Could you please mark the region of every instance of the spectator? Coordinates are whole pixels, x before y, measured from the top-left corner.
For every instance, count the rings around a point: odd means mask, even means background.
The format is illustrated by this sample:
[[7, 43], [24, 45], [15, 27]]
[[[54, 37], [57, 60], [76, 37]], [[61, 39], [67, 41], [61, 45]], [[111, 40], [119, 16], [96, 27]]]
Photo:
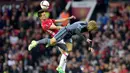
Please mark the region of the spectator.
[[[59, 53], [60, 53], [56, 47], [51, 47], [46, 49], [44, 45], [40, 44], [30, 52], [27, 51], [28, 47], [28, 45], [31, 41], [31, 40], [35, 39], [37, 40], [42, 38], [49, 37], [48, 35], [41, 30], [40, 22], [39, 21], [36, 14], [37, 14], [36, 9], [38, 7], [32, 4], [30, 5], [32, 6], [22, 3], [19, 5], [14, 5], [16, 4], [11, 5], [11, 8], [5, 7], [5, 10], [4, 7], [0, 13], [0, 72], [3, 73], [31, 73], [36, 72], [43, 73], [41, 72], [48, 73], [57, 73], [55, 69], [57, 67], [59, 60], [60, 56]], [[93, 48], [95, 49], [94, 53], [89, 52], [86, 47], [87, 43], [81, 37], [77, 36], [77, 35], [73, 37], [73, 51], [69, 54], [67, 64], [66, 73], [126, 73], [130, 72], [130, 41], [130, 5], [128, 4], [122, 4], [121, 6], [113, 8], [109, 7], [107, 8], [109, 9], [106, 13], [102, 14], [102, 13], [97, 14], [97, 25], [102, 29], [99, 29], [93, 39]], [[50, 14], [52, 17], [57, 18], [58, 14], [61, 13], [61, 12], [64, 7], [64, 6], [60, 0], [55, 1], [52, 1], [52, 6]], [[91, 36], [87, 33], [84, 33], [86, 37]], [[62, 5], [62, 8], [59, 6]], [[67, 3], [68, 0], [66, 0]]]

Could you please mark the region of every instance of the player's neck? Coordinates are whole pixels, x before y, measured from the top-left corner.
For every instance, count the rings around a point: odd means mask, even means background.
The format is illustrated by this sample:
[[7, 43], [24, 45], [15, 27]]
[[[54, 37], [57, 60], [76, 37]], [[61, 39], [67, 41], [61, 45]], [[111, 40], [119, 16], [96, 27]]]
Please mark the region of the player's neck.
[[45, 21], [47, 19], [43, 19], [40, 21]]

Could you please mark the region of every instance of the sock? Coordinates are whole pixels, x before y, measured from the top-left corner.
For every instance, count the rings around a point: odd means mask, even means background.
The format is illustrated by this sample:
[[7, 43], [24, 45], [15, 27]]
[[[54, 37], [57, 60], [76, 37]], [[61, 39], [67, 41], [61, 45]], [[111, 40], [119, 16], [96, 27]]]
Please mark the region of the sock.
[[65, 62], [62, 69], [63, 69], [64, 72], [66, 68], [66, 62]]
[[59, 66], [63, 68], [64, 63], [66, 63], [66, 59], [68, 55], [68, 52], [67, 54], [66, 52], [62, 54], [60, 61]]
[[46, 38], [36, 41], [38, 44], [48, 44], [48, 43], [50, 39], [49, 38]]

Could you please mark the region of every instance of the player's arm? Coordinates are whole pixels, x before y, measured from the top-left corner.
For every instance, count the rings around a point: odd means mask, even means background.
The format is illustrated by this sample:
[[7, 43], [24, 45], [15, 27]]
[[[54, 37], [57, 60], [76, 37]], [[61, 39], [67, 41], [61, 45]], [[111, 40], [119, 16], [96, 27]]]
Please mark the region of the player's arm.
[[92, 47], [92, 36], [91, 36], [89, 32], [89, 34], [91, 37], [90, 38], [86, 38], [85, 35], [84, 35], [81, 33], [76, 34], [78, 35], [85, 40], [87, 41], [84, 41], [88, 44], [88, 48], [93, 54], [94, 50]]
[[67, 20], [73, 19], [77, 18], [75, 16], [71, 16], [71, 17], [59, 19], [55, 20], [56, 24], [57, 23], [63, 22]]
[[61, 26], [57, 26], [53, 24], [52, 24], [49, 29], [54, 30], [52, 29], [56, 30], [55, 29], [59, 30], [63, 27]]

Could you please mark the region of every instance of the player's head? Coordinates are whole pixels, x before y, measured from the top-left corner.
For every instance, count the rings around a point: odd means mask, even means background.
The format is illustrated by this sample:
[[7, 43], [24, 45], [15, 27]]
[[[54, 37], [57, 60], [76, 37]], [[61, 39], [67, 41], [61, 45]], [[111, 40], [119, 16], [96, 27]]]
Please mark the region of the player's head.
[[41, 9], [43, 10], [39, 10], [38, 13], [38, 17], [42, 20], [44, 20], [48, 18], [46, 14], [47, 14], [48, 11]]
[[89, 21], [87, 27], [88, 31], [94, 31], [98, 29], [96, 22], [94, 20], [90, 20], [92, 21]]

